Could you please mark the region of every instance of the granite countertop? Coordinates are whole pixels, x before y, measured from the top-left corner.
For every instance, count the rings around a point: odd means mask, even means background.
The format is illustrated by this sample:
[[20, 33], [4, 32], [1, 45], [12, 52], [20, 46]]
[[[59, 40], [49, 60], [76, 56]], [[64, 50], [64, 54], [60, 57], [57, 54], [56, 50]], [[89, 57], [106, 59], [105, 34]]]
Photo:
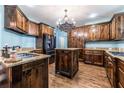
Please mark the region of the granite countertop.
[[57, 50], [72, 50], [73, 51], [74, 50], [78, 50], [82, 48], [54, 48]]
[[118, 56], [114, 55], [111, 53], [109, 52], [119, 52], [114, 50], [115, 51], [110, 50], [112, 51], [105, 50], [105, 52], [112, 56], [112, 57], [117, 58], [123, 61], [124, 61], [124, 56]]
[[[97, 50], [97, 51], [104, 51], [113, 57], [113, 58], [117, 58], [121, 60], [124, 61], [124, 56], [115, 56], [115, 55], [113, 55], [112, 53], [109, 52], [121, 52], [121, 51], [117, 51], [117, 50], [95, 49], [95, 48], [93, 49], [92, 47], [91, 49], [86, 48], [85, 50]], [[122, 52], [123, 52], [123, 51]]]
[[92, 50], [101, 51], [105, 51], [105, 49], [98, 49], [92, 48], [88, 49], [90, 48], [86, 48], [83, 50]]
[[0, 58], [0, 62], [7, 67], [11, 67], [23, 64], [31, 62], [42, 59], [49, 58], [51, 56], [49, 55], [41, 54], [31, 53], [24, 51], [23, 52], [19, 52], [16, 54], [22, 53], [35, 54], [36, 56], [28, 58], [20, 59], [19, 61], [10, 63], [5, 63], [5, 58]]

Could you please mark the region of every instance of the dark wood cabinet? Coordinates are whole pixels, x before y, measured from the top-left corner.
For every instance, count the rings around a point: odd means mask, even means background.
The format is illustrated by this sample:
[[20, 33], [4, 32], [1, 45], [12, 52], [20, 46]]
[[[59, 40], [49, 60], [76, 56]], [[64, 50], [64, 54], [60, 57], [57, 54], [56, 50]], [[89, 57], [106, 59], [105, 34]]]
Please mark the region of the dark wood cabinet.
[[84, 42], [85, 44], [83, 35], [84, 33], [84, 27], [79, 27], [78, 29], [78, 27], [72, 30], [72, 31], [68, 33], [68, 47], [71, 48], [84, 48]]
[[4, 24], [5, 28], [11, 29], [15, 31], [23, 33], [27, 33], [27, 19], [23, 14], [19, 8], [15, 5], [11, 5], [13, 6], [9, 5], [11, 6], [5, 5], [4, 10], [5, 17], [4, 15], [5, 19], [4, 17]]
[[93, 53], [91, 50], [84, 50], [84, 62], [86, 63], [93, 64], [93, 55], [92, 57]]
[[29, 35], [35, 36], [39, 36], [39, 32], [40, 34], [39, 29], [39, 24], [35, 22], [30, 21], [24, 14], [20, 9], [18, 6], [14, 5], [5, 5], [4, 14], [5, 14], [4, 23], [5, 28], [7, 28], [13, 30], [17, 32], [23, 33]]
[[39, 25], [38, 24], [31, 21], [28, 21], [27, 25], [28, 27], [28, 34], [31, 35], [35, 36], [39, 36]]
[[116, 65], [115, 60], [112, 56], [107, 53], [105, 53], [105, 65], [107, 76], [112, 86], [112, 87], [116, 87]]
[[8, 68], [9, 80], [8, 79], [9, 83], [9, 87], [16, 88], [47, 88], [48, 86], [48, 59], [44, 59], [42, 60], [34, 61], [32, 62], [17, 66], [11, 67], [13, 68]]
[[119, 59], [115, 60], [117, 61], [117, 87], [122, 88], [124, 88], [124, 61], [123, 61]]
[[84, 48], [80, 48], [79, 51], [79, 62], [84, 62], [84, 57], [85, 59], [84, 54]]
[[103, 56], [103, 51], [99, 51], [95, 50], [97, 51], [93, 51], [93, 64], [103, 66], [103, 61], [104, 63]]
[[109, 22], [101, 24], [100, 25], [100, 38], [97, 40], [109, 40], [110, 38], [110, 34], [109, 36], [110, 32], [110, 26]]
[[122, 15], [120, 15], [116, 17], [116, 39], [119, 40], [124, 39], [124, 14]]
[[76, 73], [77, 72], [79, 67], [78, 60], [79, 53], [78, 49], [72, 50], [74, 49], [56, 49], [56, 58], [55, 67], [56, 73], [59, 73], [68, 77], [73, 78]]
[[110, 36], [111, 40], [123, 40], [124, 38], [124, 13], [119, 13], [121, 14], [116, 14], [113, 18], [111, 22], [111, 27]]
[[103, 66], [103, 61], [104, 63], [103, 56], [103, 51], [101, 50], [84, 50], [84, 62], [90, 64], [96, 65]]
[[17, 25], [16, 26], [20, 29], [25, 32], [27, 32], [27, 28], [26, 30], [27, 24], [27, 20], [25, 16], [17, 9], [16, 10], [16, 16], [17, 18], [16, 23]]
[[113, 18], [110, 24], [111, 24], [110, 27], [111, 28], [110, 33], [110, 39], [113, 40], [116, 38], [116, 28], [115, 30], [116, 26], [116, 23], [115, 18]]
[[90, 41], [98, 41], [102, 40], [101, 41], [105, 40], [109, 40], [110, 38], [110, 26], [109, 22], [107, 22], [105, 23], [95, 24], [91, 25], [87, 25], [79, 27], [77, 27], [70, 32], [68, 34], [68, 47], [73, 48], [84, 48], [85, 42]]
[[39, 24], [39, 36], [43, 36], [43, 34], [54, 35], [54, 28], [48, 25], [44, 24], [40, 23], [42, 24]]
[[101, 24], [97, 24], [85, 26], [85, 32], [87, 32], [87, 37], [86, 41], [97, 41], [100, 40], [98, 41], [103, 40], [109, 40], [109, 34], [110, 30], [109, 32], [110, 28], [109, 23], [99, 23]]

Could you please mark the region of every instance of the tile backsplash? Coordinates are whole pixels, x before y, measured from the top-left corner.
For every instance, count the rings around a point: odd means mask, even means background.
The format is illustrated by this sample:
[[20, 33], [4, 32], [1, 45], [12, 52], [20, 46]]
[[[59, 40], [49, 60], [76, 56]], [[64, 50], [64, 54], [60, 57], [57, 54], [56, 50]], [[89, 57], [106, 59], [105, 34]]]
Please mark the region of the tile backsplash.
[[124, 51], [124, 41], [94, 41], [92, 42], [88, 42], [85, 44], [85, 48], [89, 48], [98, 49], [102, 49], [113, 50], [120, 51]]

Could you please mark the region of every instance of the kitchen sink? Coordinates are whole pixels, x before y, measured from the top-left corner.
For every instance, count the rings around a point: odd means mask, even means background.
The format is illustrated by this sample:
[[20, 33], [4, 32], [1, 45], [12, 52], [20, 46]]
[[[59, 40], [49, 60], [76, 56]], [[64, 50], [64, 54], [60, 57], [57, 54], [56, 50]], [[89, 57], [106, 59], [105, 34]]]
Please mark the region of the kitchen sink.
[[111, 53], [115, 56], [124, 56], [124, 52], [111, 52], [110, 50], [110, 54]]
[[34, 57], [39, 55], [27, 53], [19, 53], [18, 55], [17, 53], [17, 58], [23, 58], [21, 59], [28, 58]]

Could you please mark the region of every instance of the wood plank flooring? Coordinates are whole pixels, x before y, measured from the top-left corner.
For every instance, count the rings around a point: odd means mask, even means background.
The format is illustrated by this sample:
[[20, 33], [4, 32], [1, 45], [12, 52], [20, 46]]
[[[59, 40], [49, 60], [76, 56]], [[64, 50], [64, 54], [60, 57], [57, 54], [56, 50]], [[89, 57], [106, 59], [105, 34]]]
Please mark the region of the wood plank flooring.
[[52, 88], [110, 88], [111, 86], [106, 75], [106, 73], [105, 68], [97, 66], [85, 64], [81, 62], [79, 64], [79, 70], [78, 72], [73, 79], [70, 79], [58, 74], [55, 74], [55, 64], [50, 64], [49, 67], [49, 87]]

